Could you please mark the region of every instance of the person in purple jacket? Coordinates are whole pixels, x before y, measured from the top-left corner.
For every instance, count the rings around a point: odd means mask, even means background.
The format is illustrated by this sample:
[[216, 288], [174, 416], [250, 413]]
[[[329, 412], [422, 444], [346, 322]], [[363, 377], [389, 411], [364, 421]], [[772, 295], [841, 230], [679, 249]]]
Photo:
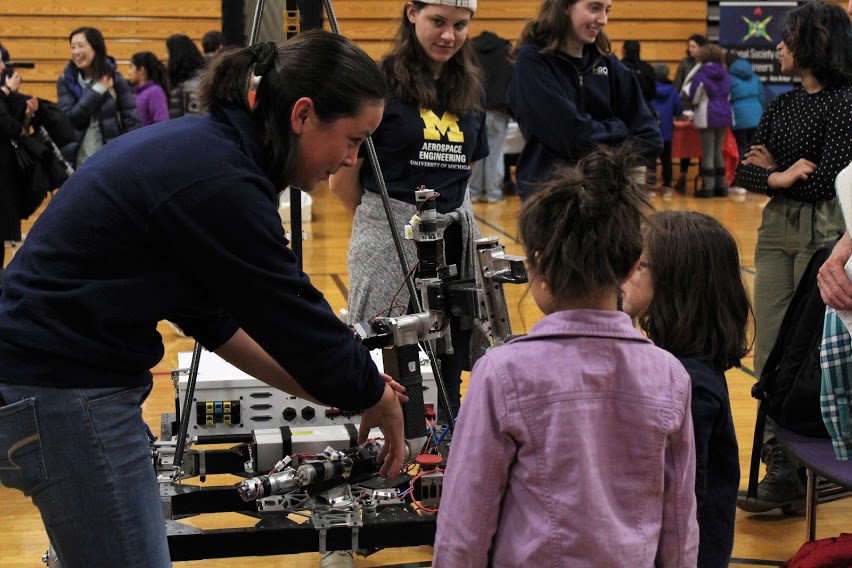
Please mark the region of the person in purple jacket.
[[126, 79], [131, 83], [134, 98], [142, 127], [169, 119], [168, 100], [168, 83], [165, 67], [151, 51], [136, 52], [131, 58]]
[[696, 456], [691, 413], [691, 383], [684, 366], [633, 327], [629, 315], [616, 309], [620, 288], [639, 266], [643, 247], [642, 224], [647, 203], [647, 185], [637, 183], [633, 174], [644, 158], [620, 148], [598, 148], [580, 159], [576, 167], [560, 167], [530, 195], [520, 213], [519, 232], [526, 251], [532, 297], [545, 315], [528, 334], [490, 351], [476, 363], [455, 431], [441, 499], [432, 567], [633, 566], [695, 567], [699, 542], [695, 487]]
[[733, 117], [730, 101], [731, 89], [731, 80], [723, 64], [724, 52], [718, 44], [709, 43], [700, 49], [698, 56], [698, 64], [688, 78], [684, 90], [695, 105], [694, 118], [695, 127], [699, 130], [702, 146], [702, 170], [703, 188], [696, 191], [696, 197], [705, 198], [727, 195], [726, 169], [722, 152], [722, 147], [726, 131], [732, 125]]

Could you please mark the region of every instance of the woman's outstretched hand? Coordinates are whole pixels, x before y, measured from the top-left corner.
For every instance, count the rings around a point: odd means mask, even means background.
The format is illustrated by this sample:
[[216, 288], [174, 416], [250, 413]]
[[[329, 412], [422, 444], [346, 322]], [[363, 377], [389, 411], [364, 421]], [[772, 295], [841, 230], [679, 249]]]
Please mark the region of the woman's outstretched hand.
[[408, 402], [408, 397], [404, 395], [405, 388], [387, 375], [382, 373], [385, 383], [385, 388], [383, 394], [378, 403], [365, 411], [361, 418], [358, 441], [359, 444], [365, 444], [368, 438], [370, 430], [375, 427], [381, 428], [384, 438], [384, 443], [377, 460], [382, 465], [379, 472], [382, 477], [395, 477], [401, 469], [405, 457], [406, 449], [404, 437], [404, 428], [401, 402]]

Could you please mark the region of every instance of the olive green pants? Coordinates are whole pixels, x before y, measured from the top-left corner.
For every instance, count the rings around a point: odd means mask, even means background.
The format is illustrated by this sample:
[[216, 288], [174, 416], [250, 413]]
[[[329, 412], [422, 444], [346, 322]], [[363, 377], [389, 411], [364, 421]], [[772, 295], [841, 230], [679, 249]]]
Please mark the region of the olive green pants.
[[798, 283], [812, 255], [821, 245], [833, 241], [846, 228], [837, 199], [812, 203], [806, 203], [776, 196], [764, 208], [755, 251], [754, 307], [755, 313], [755, 326], [754, 367], [755, 375], [759, 377], [775, 341], [786, 310]]

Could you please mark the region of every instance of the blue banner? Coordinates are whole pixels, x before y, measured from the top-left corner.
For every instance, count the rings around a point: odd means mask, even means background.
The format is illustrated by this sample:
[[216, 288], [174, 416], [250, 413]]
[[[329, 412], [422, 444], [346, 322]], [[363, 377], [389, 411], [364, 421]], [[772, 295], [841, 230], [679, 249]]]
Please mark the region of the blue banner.
[[731, 0], [720, 2], [720, 42], [722, 46], [735, 52], [738, 57], [749, 61], [757, 75], [761, 77], [767, 90], [767, 100], [792, 87], [793, 81], [791, 77], [781, 74], [775, 48], [782, 40], [786, 14], [797, 6], [796, 1], [741, 1]]

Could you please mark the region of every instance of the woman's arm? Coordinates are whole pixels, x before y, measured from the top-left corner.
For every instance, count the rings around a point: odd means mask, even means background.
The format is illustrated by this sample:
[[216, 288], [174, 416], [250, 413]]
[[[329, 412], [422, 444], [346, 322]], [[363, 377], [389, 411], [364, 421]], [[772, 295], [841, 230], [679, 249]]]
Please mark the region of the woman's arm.
[[[0, 136], [11, 138], [18, 138], [24, 131], [24, 125], [12, 115], [8, 104], [9, 100], [6, 96], [0, 99]], [[5, 94], [9, 90], [4, 86], [3, 90]], [[9, 142], [4, 140], [8, 147]]]
[[234, 335], [214, 352], [221, 357], [242, 371], [278, 389], [306, 400], [321, 404], [298, 384], [292, 376], [243, 330], [239, 329]]
[[[377, 461], [382, 464], [380, 475], [394, 478], [401, 468], [405, 454], [402, 410], [399, 402], [407, 402], [403, 387], [386, 375], [382, 374], [385, 381], [385, 386], [382, 396], [376, 404], [365, 410], [361, 420], [358, 443], [362, 444], [366, 442], [370, 430], [375, 427], [381, 428], [384, 436], [384, 443]], [[243, 330], [239, 329], [231, 338], [214, 352], [242, 371], [278, 389], [306, 400], [319, 404], [324, 404], [313, 397], [299, 385], [289, 373]]]
[[[757, 193], [768, 194], [771, 190], [767, 180], [774, 170], [774, 157], [771, 162], [758, 163], [748, 159], [749, 151], [746, 159], [737, 166], [735, 184]], [[775, 116], [777, 112], [782, 95], [774, 100], [766, 109], [761, 117], [752, 148], [766, 148], [772, 134]]]
[[[788, 189], [796, 185], [796, 189], [825, 195], [834, 193], [834, 182], [841, 169], [852, 161], [852, 145], [848, 144], [852, 136], [852, 100], [842, 99], [826, 110], [827, 124], [821, 156], [818, 163], [801, 157], [785, 169], [778, 169], [776, 161], [766, 145], [757, 140], [738, 170], [738, 176], [742, 168], [744, 174], [751, 173], [761, 181], [765, 175], [765, 186], [767, 191], [775, 191]], [[771, 116], [770, 109], [774, 108], [774, 102], [764, 115], [768, 120]], [[758, 132], [759, 137], [764, 123], [763, 117]]]
[[683, 87], [683, 91], [690, 101], [697, 105], [699, 101], [695, 99], [699, 88], [702, 84], [704, 77], [699, 75], [702, 65], [699, 64], [694, 67], [687, 76]]
[[580, 94], [568, 92], [557, 76], [558, 70], [552, 69], [545, 58], [532, 50], [522, 50], [518, 55], [508, 93], [509, 103], [520, 127], [525, 136], [530, 133], [555, 152], [567, 158], [594, 143], [616, 143], [625, 140], [629, 134], [628, 126], [616, 116], [605, 120], [596, 120], [589, 114], [580, 110], [577, 100]]
[[825, 113], [826, 129], [821, 157], [812, 172], [803, 182], [801, 188], [806, 191], [833, 194], [835, 189], [835, 181], [839, 173], [852, 162], [852, 98], [844, 97], [835, 102]]
[[60, 76], [57, 82], [57, 97], [58, 105], [68, 118], [74, 127], [79, 130], [87, 128], [91, 121], [92, 116], [99, 111], [108, 89], [106, 85], [99, 81], [95, 82], [90, 88], [84, 89], [79, 99], [75, 95], [68, 86], [63, 76]]
[[615, 79], [614, 84], [618, 92], [615, 98], [617, 105], [615, 109], [617, 115], [627, 126], [629, 130], [628, 140], [643, 156], [650, 163], [655, 163], [662, 150], [663, 142], [658, 123], [645, 100], [641, 87], [635, 74], [616, 58], [612, 56], [610, 67]]
[[364, 158], [359, 158], [353, 167], [343, 167], [329, 179], [329, 186], [333, 194], [337, 196], [347, 211], [354, 216], [356, 210], [365, 191], [360, 181], [360, 172], [364, 162]]
[[837, 310], [852, 310], [852, 282], [846, 274], [845, 269], [846, 264], [852, 256], [852, 241], [848, 230], [836, 244], [830, 256], [823, 264], [818, 273], [818, 284], [822, 298], [825, 304]]

